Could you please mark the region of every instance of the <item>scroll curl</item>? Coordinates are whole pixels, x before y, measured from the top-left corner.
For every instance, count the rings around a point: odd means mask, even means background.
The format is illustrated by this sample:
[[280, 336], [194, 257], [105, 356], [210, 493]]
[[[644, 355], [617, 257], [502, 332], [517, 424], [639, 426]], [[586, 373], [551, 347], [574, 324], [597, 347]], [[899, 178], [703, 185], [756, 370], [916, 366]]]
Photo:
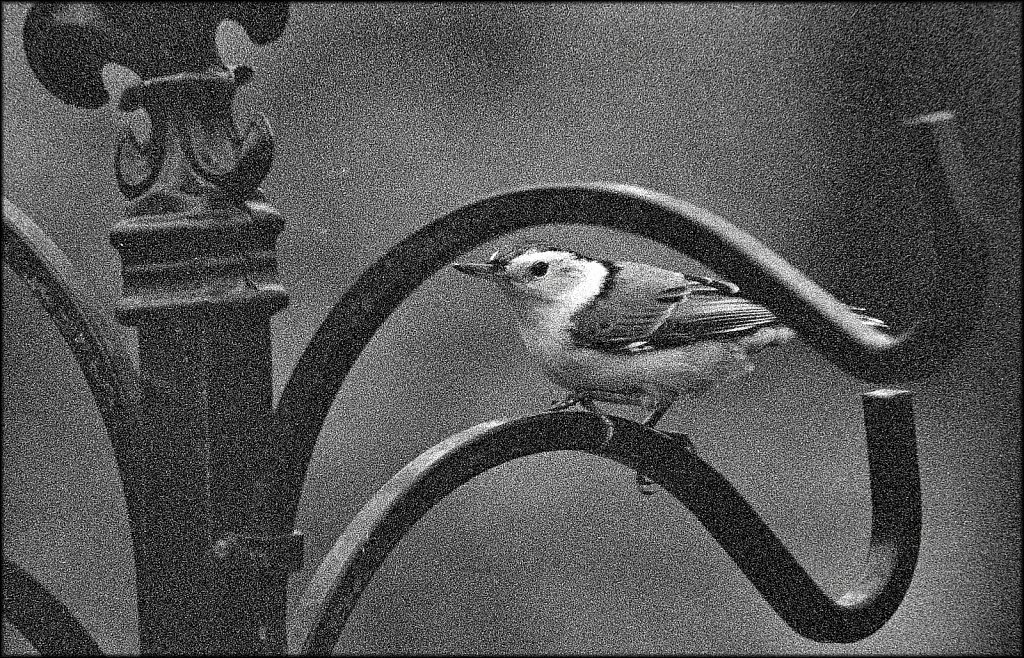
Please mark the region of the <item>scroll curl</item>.
[[275, 479], [266, 483], [263, 515], [280, 533], [291, 530], [308, 463], [327, 412], [346, 376], [379, 326], [413, 290], [459, 255], [487, 241], [523, 228], [553, 223], [576, 223], [611, 228], [657, 240], [699, 261], [737, 283], [747, 296], [766, 305], [824, 356], [850, 374], [876, 384], [917, 381], [937, 371], [957, 355], [969, 339], [987, 280], [987, 252], [952, 114], [945, 112], [923, 116], [907, 123], [906, 161], [919, 173], [917, 195], [929, 202], [934, 246], [940, 267], [935, 270], [925, 302], [930, 313], [922, 323], [895, 337], [861, 323], [846, 306], [758, 240], [709, 211], [670, 196], [627, 185], [600, 183], [532, 187], [500, 194], [466, 205], [427, 225], [391, 249], [362, 274], [335, 305], [312, 338], [285, 387], [276, 410], [277, 456], [269, 468]]
[[39, 81], [55, 96], [66, 103], [94, 110], [111, 100], [102, 82], [102, 67], [112, 62], [137, 73], [143, 81], [125, 91], [119, 106], [123, 112], [143, 108], [150, 117], [152, 132], [143, 143], [125, 126], [118, 137], [115, 171], [120, 190], [130, 201], [142, 197], [129, 213], [136, 215], [168, 208], [180, 210], [203, 201], [207, 195], [221, 195], [233, 200], [250, 199], [271, 168], [273, 141], [267, 120], [261, 116], [240, 136], [230, 113], [235, 90], [254, 76], [249, 66], [227, 67], [219, 56], [216, 41], [217, 27], [225, 20], [238, 21], [254, 43], [261, 45], [277, 40], [283, 32], [289, 15], [287, 3], [34, 3], [24, 24], [24, 41], [28, 62]]
[[821, 642], [854, 642], [872, 634], [892, 617], [908, 590], [917, 562], [921, 529], [920, 484], [910, 392], [881, 389], [863, 396], [872, 507], [872, 526], [869, 553], [863, 576], [848, 592], [836, 601], [823, 592], [754, 510], [721, 474], [672, 438], [626, 419], [574, 412], [551, 413], [508, 421], [492, 421], [455, 435], [423, 453], [389, 480], [353, 519], [319, 567], [294, 611], [291, 643], [302, 655], [331, 653], [349, 615], [376, 571], [404, 534], [440, 500], [473, 477], [506, 462], [540, 452], [574, 449], [617, 461], [650, 477], [693, 512], [774, 610], [796, 633]]
[[39, 81], [62, 102], [88, 109], [102, 108], [111, 98], [103, 85], [102, 68], [106, 63], [116, 63], [131, 69], [145, 80], [185, 72], [197, 72], [224, 69], [216, 45], [216, 29], [223, 20], [234, 20], [240, 24], [255, 44], [262, 45], [276, 40], [284, 31], [289, 15], [288, 3], [204, 3], [166, 2], [144, 3], [104, 2], [35, 2], [28, 14], [23, 29], [27, 60]]

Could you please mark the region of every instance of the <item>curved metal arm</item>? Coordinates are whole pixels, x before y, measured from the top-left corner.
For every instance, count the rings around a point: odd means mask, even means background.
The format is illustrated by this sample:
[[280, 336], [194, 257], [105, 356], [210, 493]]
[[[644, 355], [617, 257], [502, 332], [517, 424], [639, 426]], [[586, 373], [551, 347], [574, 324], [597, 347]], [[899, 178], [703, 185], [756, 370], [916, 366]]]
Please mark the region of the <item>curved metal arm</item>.
[[881, 390], [863, 396], [872, 498], [872, 529], [867, 567], [859, 582], [836, 602], [822, 591], [746, 501], [715, 469], [668, 437], [628, 420], [617, 418], [578, 413], [543, 414], [518, 420], [489, 422], [453, 436], [420, 455], [385, 484], [352, 521], [315, 574], [295, 611], [292, 643], [303, 654], [331, 653], [348, 617], [375, 572], [408, 529], [445, 496], [475, 476], [508, 461], [536, 453], [557, 450], [577, 450], [618, 461], [649, 476], [690, 509], [727, 552], [778, 615], [800, 635], [824, 642], [852, 642], [865, 638], [883, 625], [895, 612], [909, 587], [917, 560], [921, 527], [920, 485], [910, 392]]
[[137, 561], [141, 559], [143, 526], [142, 467], [145, 454], [140, 441], [138, 406], [141, 398], [139, 378], [128, 349], [110, 320], [80, 283], [82, 278], [59, 247], [27, 216], [4, 196], [3, 203], [3, 260], [30, 288], [51, 318], [77, 360], [99, 409], [112, 445], [123, 487]]
[[62, 603], [31, 575], [15, 563], [3, 559], [3, 615], [32, 645], [41, 655], [102, 655], [100, 648], [82, 625]]
[[390, 250], [356, 281], [329, 313], [299, 361], [277, 404], [278, 456], [272, 472], [280, 479], [266, 489], [264, 514], [280, 533], [291, 529], [308, 462], [327, 413], [345, 377], [377, 329], [410, 292], [460, 254], [488, 240], [524, 228], [549, 223], [577, 223], [609, 227], [655, 239], [730, 277], [750, 296], [764, 303], [829, 359], [849, 373], [874, 384], [918, 380], [933, 372], [958, 353], [972, 330], [972, 309], [982, 302], [986, 276], [986, 250], [968, 187], [968, 179], [951, 113], [937, 113], [909, 122], [908, 160], [914, 165], [932, 216], [934, 244], [940, 268], [932, 275], [928, 320], [895, 338], [863, 324], [839, 301], [753, 237], [706, 210], [671, 197], [634, 187], [604, 183], [528, 188], [494, 196], [463, 207], [431, 223]]

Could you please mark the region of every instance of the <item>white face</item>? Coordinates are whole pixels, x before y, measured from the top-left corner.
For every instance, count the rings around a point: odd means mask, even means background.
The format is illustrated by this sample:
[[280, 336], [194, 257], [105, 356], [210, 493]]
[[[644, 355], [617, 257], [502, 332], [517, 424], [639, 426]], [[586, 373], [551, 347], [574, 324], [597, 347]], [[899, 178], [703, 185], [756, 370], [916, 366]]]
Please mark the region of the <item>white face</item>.
[[580, 258], [571, 252], [550, 250], [538, 252], [529, 252], [516, 257], [505, 265], [503, 275], [499, 279], [513, 296], [527, 298], [535, 303], [556, 302], [573, 306], [585, 303], [597, 295], [607, 274], [605, 266], [598, 262]]

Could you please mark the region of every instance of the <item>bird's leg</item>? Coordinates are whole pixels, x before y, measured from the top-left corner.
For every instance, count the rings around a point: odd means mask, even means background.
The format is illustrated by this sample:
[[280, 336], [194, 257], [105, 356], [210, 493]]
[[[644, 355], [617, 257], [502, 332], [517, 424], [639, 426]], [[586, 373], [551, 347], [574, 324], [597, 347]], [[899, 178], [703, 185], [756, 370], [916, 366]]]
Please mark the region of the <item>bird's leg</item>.
[[551, 404], [548, 409], [549, 412], [560, 411], [570, 408], [578, 404], [583, 405], [585, 409], [587, 404], [592, 404], [589, 398], [584, 394], [578, 391], [570, 391], [562, 401], [556, 401]]
[[590, 392], [580, 391], [573, 391], [568, 393], [564, 400], [555, 402], [549, 407], [548, 412], [561, 411], [579, 405], [585, 410], [592, 413], [603, 415], [601, 409], [597, 407]]
[[653, 495], [656, 491], [657, 486], [654, 481], [638, 472], [636, 473], [636, 483], [637, 489], [640, 494], [648, 496]]
[[[655, 403], [653, 409], [646, 419], [641, 424], [654, 430], [656, 425], [676, 400], [679, 395], [673, 392], [664, 394], [655, 399]], [[638, 471], [636, 475], [637, 490], [644, 495], [652, 495], [655, 491], [656, 484], [649, 478], [643, 475]], [[684, 434], [680, 435], [677, 433], [661, 432], [678, 439], [682, 435], [686, 445], [691, 447], [688, 436]]]
[[662, 397], [658, 399], [653, 410], [641, 424], [645, 426], [653, 429], [675, 401], [677, 397], [676, 393]]
[[[694, 450], [694, 446], [688, 434], [687, 433], [664, 430], [659, 430], [660, 432], [669, 436], [677, 440], [687, 449]], [[708, 390], [710, 386], [705, 385], [701, 386], [696, 386], [686, 389], [680, 395], [692, 400], [698, 398]], [[656, 423], [660, 419], [660, 415], [655, 420]], [[656, 415], [652, 412], [652, 416]], [[664, 411], [660, 413], [663, 415]]]
[[607, 429], [607, 436], [598, 449], [603, 449], [608, 442], [611, 441], [614, 435], [614, 425], [594, 402], [593, 397], [595, 392], [575, 390], [569, 392], [564, 400], [560, 402], [557, 401], [552, 403], [548, 410], [549, 412], [560, 411], [570, 408], [578, 404], [585, 410], [589, 412], [600, 416]]

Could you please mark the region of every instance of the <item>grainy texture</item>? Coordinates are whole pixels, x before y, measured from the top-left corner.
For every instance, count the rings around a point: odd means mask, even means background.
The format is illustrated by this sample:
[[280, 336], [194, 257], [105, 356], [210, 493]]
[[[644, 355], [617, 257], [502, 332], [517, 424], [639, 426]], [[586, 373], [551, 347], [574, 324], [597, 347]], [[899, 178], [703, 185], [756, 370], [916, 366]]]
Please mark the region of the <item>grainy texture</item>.
[[751, 507], [723, 477], [677, 440], [626, 420], [570, 413], [550, 414], [502, 422], [488, 422], [451, 437], [423, 453], [386, 483], [348, 526], [321, 565], [294, 612], [292, 650], [315, 655], [331, 652], [360, 596], [390, 551], [435, 504], [472, 478], [509, 461], [534, 454], [559, 450], [575, 450], [614, 460], [646, 474], [693, 512], [775, 611], [797, 633], [820, 642], [856, 642], [873, 634], [893, 616], [910, 585], [918, 556], [921, 526], [920, 489], [911, 393], [884, 389], [863, 396], [872, 506], [871, 545], [862, 577], [836, 601], [823, 592]]
[[11, 623], [32, 641], [32, 646], [45, 655], [101, 655], [102, 653], [94, 640], [61, 602], [57, 599], [29, 574], [15, 564], [5, 559], [3, 563], [4, 590], [3, 595], [3, 613], [5, 622]]
[[284, 389], [277, 408], [279, 429], [274, 472], [277, 476], [266, 502], [283, 533], [292, 526], [307, 467], [324, 419], [348, 373], [382, 323], [407, 296], [459, 254], [494, 238], [544, 224], [566, 223], [607, 227], [657, 240], [725, 274], [752, 298], [761, 300], [827, 358], [855, 377], [871, 383], [921, 381], [959, 355], [979, 323], [971, 305], [987, 287], [988, 251], [953, 118], [947, 115], [916, 117], [901, 136], [909, 171], [923, 170], [903, 207], [926, 205], [937, 261], [947, 265], [932, 272], [932, 282], [923, 298], [931, 314], [914, 327], [894, 337], [864, 325], [842, 304], [763, 244], [712, 213], [688, 203], [637, 188], [609, 184], [538, 186], [492, 196], [461, 207], [415, 232], [366, 269], [332, 309], [315, 334]]
[[[218, 39], [230, 62], [252, 64], [257, 76], [240, 94], [240, 116], [265, 111], [275, 128], [277, 152], [265, 189], [289, 223], [279, 242], [280, 272], [292, 305], [273, 320], [277, 391], [337, 296], [379, 255], [429, 221], [484, 194], [539, 182], [607, 180], [640, 185], [704, 206], [749, 231], [843, 300], [871, 307], [902, 328], [923, 314], [918, 289], [933, 260], [923, 238], [928, 212], [919, 208], [894, 225], [890, 127], [901, 118], [941, 108], [957, 110], [993, 241], [990, 300], [976, 309], [985, 327], [960, 361], [915, 388], [923, 496], [923, 544], [915, 580], [895, 618], [880, 632], [854, 645], [828, 648], [837, 653], [1017, 653], [1020, 649], [1020, 423], [1019, 6], [1011, 4], [719, 5], [297, 5], [279, 44], [257, 49], [232, 25]], [[351, 652], [820, 653], [823, 647], [788, 630], [686, 510], [664, 495], [639, 500], [627, 469], [594, 457], [558, 452], [526, 458], [475, 478], [430, 513], [389, 557], [354, 612], [337, 649]], [[294, 599], [343, 527], [383, 482], [438, 439], [491, 418], [537, 412], [553, 393], [526, 361], [499, 306], [456, 274], [438, 273], [396, 310], [355, 365], [330, 412], [299, 508], [299, 524], [308, 537], [308, 566], [291, 583]], [[107, 651], [137, 651], [130, 546], [112, 453], [94, 438], [103, 429], [76, 366], [23, 287], [4, 273], [4, 550], [62, 597]], [[753, 379], [676, 410], [665, 423], [690, 432], [702, 457], [735, 484], [825, 591], [840, 593], [859, 575], [870, 522], [863, 438], [854, 400], [861, 385], [800, 347], [762, 361]], [[44, 227], [90, 278], [108, 309], [119, 296], [118, 259], [106, 236], [124, 210], [110, 167], [116, 133], [113, 109], [89, 112], [63, 107], [32, 79], [20, 46], [26, 5], [4, 4], [4, 192]], [[602, 255], [684, 268], [684, 259], [662, 245], [606, 230], [563, 227], [523, 232]]]

